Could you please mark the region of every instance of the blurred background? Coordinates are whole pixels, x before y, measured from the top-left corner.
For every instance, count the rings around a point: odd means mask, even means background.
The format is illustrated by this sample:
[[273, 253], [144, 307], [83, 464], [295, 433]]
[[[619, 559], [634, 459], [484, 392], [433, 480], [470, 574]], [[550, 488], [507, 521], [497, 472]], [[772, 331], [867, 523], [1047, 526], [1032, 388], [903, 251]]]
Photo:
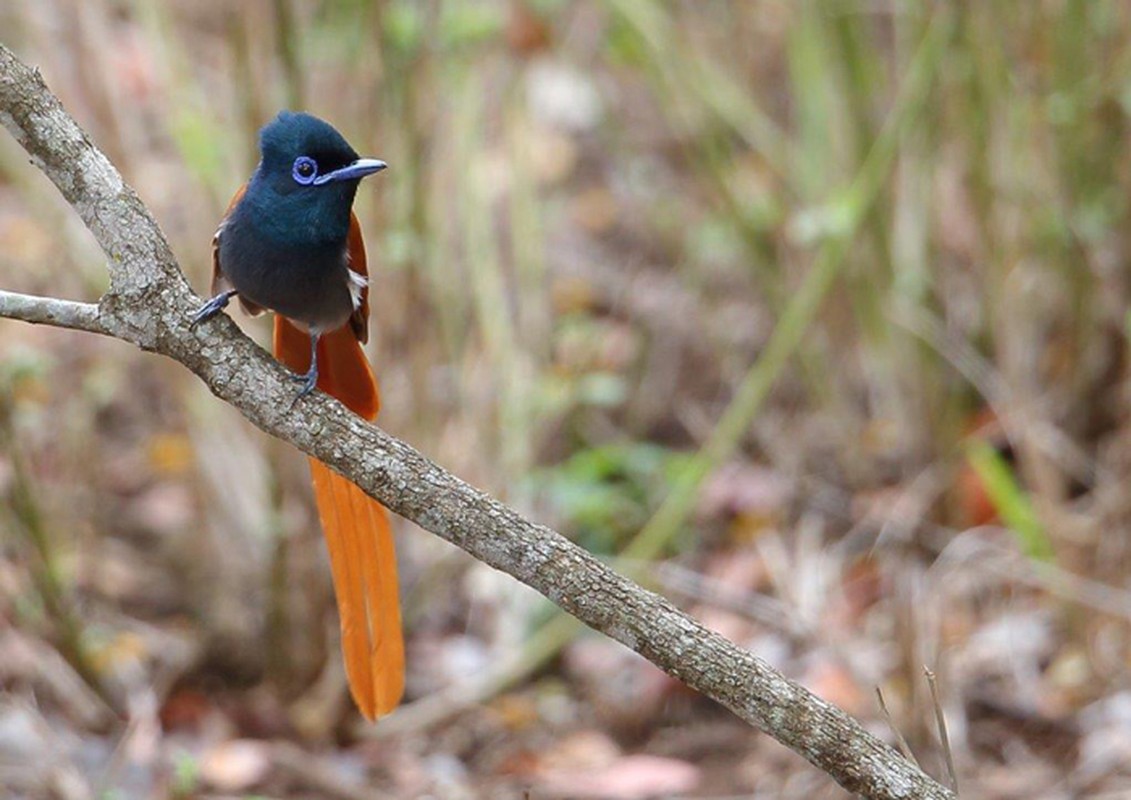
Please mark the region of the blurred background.
[[[362, 185], [357, 203], [373, 272], [371, 356], [383, 385], [382, 425], [465, 479], [569, 536], [912, 752], [932, 775], [948, 775], [935, 714], [943, 712], [964, 798], [1117, 797], [1131, 791], [1131, 427], [1127, 354], [1131, 87], [1131, 6], [1117, 0], [905, 1], [367, 0], [6, 0], [0, 4], [0, 39], [33, 65], [153, 210], [198, 293], [208, 292], [210, 239], [231, 195], [256, 166], [256, 130], [284, 106], [331, 120], [361, 153], [386, 159], [393, 168]], [[260, 434], [178, 365], [92, 335], [0, 321], [0, 784], [6, 796], [36, 798], [684, 797], [847, 797], [808, 764], [614, 644], [575, 625], [533, 592], [410, 525], [397, 521], [410, 683], [403, 708], [375, 726], [362, 724], [345, 692], [329, 573], [301, 454]], [[105, 256], [8, 134], [0, 134], [0, 287], [93, 301], [106, 286]], [[253, 338], [268, 341], [268, 324], [232, 313]]]

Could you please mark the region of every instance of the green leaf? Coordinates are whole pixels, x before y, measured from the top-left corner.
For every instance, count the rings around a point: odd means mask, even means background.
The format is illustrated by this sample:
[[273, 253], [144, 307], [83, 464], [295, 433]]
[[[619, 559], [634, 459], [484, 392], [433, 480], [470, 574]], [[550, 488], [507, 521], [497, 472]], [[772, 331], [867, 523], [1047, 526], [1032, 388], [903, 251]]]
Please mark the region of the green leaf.
[[1052, 561], [1054, 553], [1052, 544], [1039, 520], [1028, 495], [1018, 482], [1010, 466], [1002, 455], [989, 443], [979, 440], [967, 446], [967, 459], [984, 486], [991, 502], [1007, 527], [1014, 531], [1024, 552], [1031, 558], [1046, 562]]

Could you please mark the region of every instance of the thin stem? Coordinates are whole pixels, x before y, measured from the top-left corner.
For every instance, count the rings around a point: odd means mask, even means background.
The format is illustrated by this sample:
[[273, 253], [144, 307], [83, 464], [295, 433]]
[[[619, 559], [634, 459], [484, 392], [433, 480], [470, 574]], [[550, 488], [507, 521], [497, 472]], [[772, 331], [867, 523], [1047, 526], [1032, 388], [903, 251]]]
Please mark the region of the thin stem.
[[60, 571], [53, 544], [21, 452], [12, 429], [11, 407], [8, 401], [0, 397], [0, 445], [7, 456], [12, 469], [12, 483], [9, 493], [9, 505], [17, 528], [23, 531], [35, 555], [37, 565], [31, 572], [38, 593], [50, 619], [55, 627], [59, 652], [81, 678], [110, 709], [120, 708], [100, 679], [84, 643], [82, 622], [74, 612]]
[[38, 324], [44, 324], [102, 334], [108, 333], [100, 317], [99, 306], [92, 304], [10, 292], [0, 290], [0, 317], [15, 319]]

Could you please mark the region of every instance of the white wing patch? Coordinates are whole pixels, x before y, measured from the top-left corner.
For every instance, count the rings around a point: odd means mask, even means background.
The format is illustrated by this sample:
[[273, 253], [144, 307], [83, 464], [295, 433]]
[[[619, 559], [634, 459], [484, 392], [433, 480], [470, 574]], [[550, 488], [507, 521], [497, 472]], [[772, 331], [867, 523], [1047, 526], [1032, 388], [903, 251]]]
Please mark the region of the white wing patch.
[[348, 288], [350, 295], [353, 309], [355, 310], [359, 308], [362, 302], [362, 292], [368, 287], [369, 281], [366, 276], [347, 268], [348, 282]]

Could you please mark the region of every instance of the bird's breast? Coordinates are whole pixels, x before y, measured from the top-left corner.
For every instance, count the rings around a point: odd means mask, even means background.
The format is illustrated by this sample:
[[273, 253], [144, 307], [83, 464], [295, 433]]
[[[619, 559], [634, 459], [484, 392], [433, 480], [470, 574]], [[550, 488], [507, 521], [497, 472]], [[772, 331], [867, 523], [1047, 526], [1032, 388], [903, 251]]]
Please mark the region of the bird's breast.
[[220, 233], [219, 252], [220, 268], [240, 294], [259, 305], [281, 314], [318, 332], [334, 329], [345, 323], [354, 307], [351, 295], [345, 236], [338, 240], [315, 240], [294, 235], [302, 232], [293, 230], [288, 237], [277, 237], [272, 226], [258, 225], [246, 215], [233, 214]]

